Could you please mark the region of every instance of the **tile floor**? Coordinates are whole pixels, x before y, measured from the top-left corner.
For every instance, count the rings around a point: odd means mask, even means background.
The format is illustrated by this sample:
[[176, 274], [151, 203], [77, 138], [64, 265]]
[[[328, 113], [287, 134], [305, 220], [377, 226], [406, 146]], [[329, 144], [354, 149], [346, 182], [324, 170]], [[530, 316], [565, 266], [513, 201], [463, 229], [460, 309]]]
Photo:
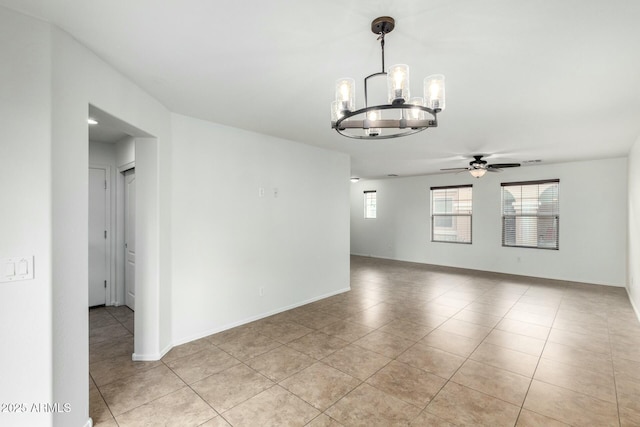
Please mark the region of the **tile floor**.
[[623, 289], [469, 271], [352, 256], [352, 291], [173, 348], [160, 362], [131, 362], [133, 313], [125, 307], [90, 309], [90, 412], [96, 426], [342, 426], [482, 426], [640, 426], [640, 325]]

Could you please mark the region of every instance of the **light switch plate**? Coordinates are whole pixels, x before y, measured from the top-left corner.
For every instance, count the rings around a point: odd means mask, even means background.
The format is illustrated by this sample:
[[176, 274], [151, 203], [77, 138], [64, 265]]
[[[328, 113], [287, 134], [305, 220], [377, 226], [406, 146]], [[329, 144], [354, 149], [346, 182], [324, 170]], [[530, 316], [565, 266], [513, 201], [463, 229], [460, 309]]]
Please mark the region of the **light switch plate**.
[[0, 258], [0, 283], [13, 282], [13, 281], [30, 280], [34, 279], [34, 256], [27, 256], [25, 257], [20, 257]]

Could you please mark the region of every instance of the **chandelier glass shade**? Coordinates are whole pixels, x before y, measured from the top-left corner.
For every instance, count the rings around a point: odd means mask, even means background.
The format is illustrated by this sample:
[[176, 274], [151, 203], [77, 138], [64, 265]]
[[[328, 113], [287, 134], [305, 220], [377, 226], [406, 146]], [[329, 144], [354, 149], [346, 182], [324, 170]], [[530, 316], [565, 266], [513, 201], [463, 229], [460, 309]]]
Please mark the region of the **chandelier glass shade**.
[[[444, 76], [439, 74], [425, 77], [422, 96], [410, 97], [409, 67], [405, 64], [396, 64], [385, 70], [384, 47], [386, 34], [392, 31], [395, 25], [394, 19], [390, 17], [379, 17], [372, 22], [371, 29], [381, 42], [382, 64], [382, 71], [365, 77], [364, 82], [364, 108], [356, 109], [355, 80], [351, 78], [341, 78], [336, 81], [335, 99], [331, 104], [331, 127], [343, 136], [359, 139], [386, 139], [409, 135], [437, 126], [437, 114], [445, 109], [445, 95]], [[374, 77], [386, 77], [387, 87], [387, 104], [368, 106], [368, 80]]]

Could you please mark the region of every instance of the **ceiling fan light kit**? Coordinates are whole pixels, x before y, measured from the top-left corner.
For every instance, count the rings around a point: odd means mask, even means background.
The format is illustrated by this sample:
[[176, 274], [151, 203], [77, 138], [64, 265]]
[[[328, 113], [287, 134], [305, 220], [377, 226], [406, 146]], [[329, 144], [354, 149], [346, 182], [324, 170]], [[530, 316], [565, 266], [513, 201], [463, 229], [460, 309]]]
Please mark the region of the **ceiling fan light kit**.
[[[335, 100], [331, 104], [331, 127], [343, 136], [359, 139], [388, 139], [414, 134], [432, 127], [437, 127], [437, 114], [445, 109], [444, 76], [439, 74], [424, 78], [423, 97], [410, 97], [409, 72], [408, 64], [395, 64], [385, 71], [385, 58], [384, 54], [385, 36], [395, 28], [395, 19], [385, 16], [375, 19], [371, 25], [371, 30], [380, 39], [382, 58], [382, 70], [364, 78], [364, 108], [356, 109], [355, 90], [355, 80], [351, 78], [342, 78], [337, 80], [335, 90]], [[368, 106], [368, 79], [386, 75], [388, 104]]]
[[503, 163], [487, 164], [487, 161], [482, 159], [485, 156], [481, 155], [473, 155], [474, 159], [469, 163], [469, 167], [459, 168], [450, 168], [440, 169], [443, 171], [458, 172], [462, 172], [467, 171], [475, 178], [480, 178], [485, 175], [486, 172], [502, 172], [502, 169], [507, 168], [518, 167], [521, 165], [518, 163]]

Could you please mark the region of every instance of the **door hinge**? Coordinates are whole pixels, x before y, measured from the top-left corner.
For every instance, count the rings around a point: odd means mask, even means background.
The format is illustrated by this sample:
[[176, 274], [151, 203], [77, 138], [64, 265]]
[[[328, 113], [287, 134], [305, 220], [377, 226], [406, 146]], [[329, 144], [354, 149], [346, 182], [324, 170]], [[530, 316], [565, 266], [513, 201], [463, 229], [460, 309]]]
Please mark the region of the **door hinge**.
[[104, 238], [107, 239], [107, 230], [105, 230], [104, 233]]
[[105, 179], [104, 186], [105, 191], [107, 188], [107, 182]]
[[104, 286], [106, 289], [107, 285], [107, 280], [104, 280]]

